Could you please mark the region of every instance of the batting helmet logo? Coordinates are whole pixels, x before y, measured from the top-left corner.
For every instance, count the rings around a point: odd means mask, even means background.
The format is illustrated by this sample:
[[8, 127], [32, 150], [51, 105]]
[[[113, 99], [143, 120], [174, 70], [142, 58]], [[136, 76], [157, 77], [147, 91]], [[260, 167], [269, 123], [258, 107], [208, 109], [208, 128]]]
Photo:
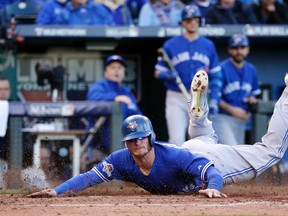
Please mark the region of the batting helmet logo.
[[192, 17], [197, 17], [201, 18], [201, 13], [199, 8], [197, 7], [199, 6], [193, 5], [187, 5], [184, 9], [182, 13], [182, 20], [187, 19], [194, 18]]
[[137, 127], [138, 126], [136, 122], [135, 121], [133, 122], [129, 122], [127, 128], [128, 128], [132, 131], [136, 131], [135, 130]]
[[246, 36], [246, 35], [238, 33], [239, 34], [233, 34], [230, 39], [229, 42], [229, 47], [247, 46], [249, 46], [249, 41], [247, 37]]
[[152, 145], [155, 140], [155, 133], [154, 133], [151, 121], [145, 116], [141, 115], [132, 115], [124, 120], [121, 128], [123, 137], [122, 142], [123, 142], [137, 138], [141, 138], [145, 137], [150, 136], [150, 142]]

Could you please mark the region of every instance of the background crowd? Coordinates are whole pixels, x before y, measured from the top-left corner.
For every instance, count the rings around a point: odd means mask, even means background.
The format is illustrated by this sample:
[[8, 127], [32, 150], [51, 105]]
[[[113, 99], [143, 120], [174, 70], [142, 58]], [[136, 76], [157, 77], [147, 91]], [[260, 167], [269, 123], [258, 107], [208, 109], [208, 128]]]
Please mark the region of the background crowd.
[[0, 8], [2, 15], [2, 22], [9, 22], [12, 17], [17, 13], [29, 17], [29, 21], [23, 21], [43, 25], [114, 25], [119, 26], [128, 25], [151, 26], [178, 26], [181, 19], [181, 12], [185, 5], [195, 4], [199, 7], [202, 16], [206, 24], [288, 24], [288, 17], [287, 0], [4, 0], [0, 2]]

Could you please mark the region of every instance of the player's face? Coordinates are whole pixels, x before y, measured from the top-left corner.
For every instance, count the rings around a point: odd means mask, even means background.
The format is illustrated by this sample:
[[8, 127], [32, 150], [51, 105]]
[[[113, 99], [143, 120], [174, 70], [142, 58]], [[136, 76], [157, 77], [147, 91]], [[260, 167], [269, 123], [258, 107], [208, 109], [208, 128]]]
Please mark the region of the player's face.
[[194, 17], [189, 19], [184, 19], [182, 22], [182, 26], [185, 28], [186, 32], [190, 33], [194, 33], [198, 31], [200, 20], [198, 17]]
[[10, 89], [10, 85], [8, 81], [6, 80], [0, 80], [0, 100], [8, 100], [10, 96], [11, 91]]
[[125, 67], [120, 63], [116, 61], [111, 63], [107, 66], [106, 66], [104, 74], [105, 78], [106, 78], [112, 81], [120, 83], [124, 80], [125, 76]]
[[249, 47], [247, 46], [241, 46], [237, 47], [229, 48], [228, 51], [232, 58], [236, 63], [240, 63], [244, 61], [244, 60], [247, 56], [249, 53]]
[[130, 153], [135, 157], [144, 157], [151, 149], [152, 148], [149, 142], [149, 137], [142, 137], [144, 138], [135, 139], [126, 141], [125, 143]]

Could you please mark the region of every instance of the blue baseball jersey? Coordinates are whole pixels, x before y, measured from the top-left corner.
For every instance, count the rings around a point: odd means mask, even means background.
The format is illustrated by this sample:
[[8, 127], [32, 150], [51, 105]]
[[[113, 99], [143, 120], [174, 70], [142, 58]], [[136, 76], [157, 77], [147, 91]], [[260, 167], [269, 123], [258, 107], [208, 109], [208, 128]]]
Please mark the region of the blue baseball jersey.
[[[232, 62], [231, 58], [229, 58], [220, 63], [223, 79], [223, 83], [221, 100], [222, 100], [231, 105], [234, 106], [240, 107], [248, 111], [248, 105], [245, 101], [247, 97], [252, 96], [256, 97], [261, 91], [258, 84], [258, 77], [256, 68], [251, 64], [245, 60], [243, 68], [237, 68]], [[229, 114], [224, 110], [219, 108], [219, 112], [222, 113]]]
[[[215, 97], [217, 97], [217, 94], [220, 89], [222, 84], [221, 79], [221, 69], [219, 65], [218, 57], [216, 49], [212, 41], [203, 36], [199, 36], [199, 38], [195, 40], [190, 41], [182, 35], [171, 38], [166, 41], [163, 46], [171, 60], [181, 79], [186, 88], [189, 89], [193, 78], [195, 74], [198, 70], [203, 69], [207, 71], [210, 83], [211, 91], [215, 93]], [[174, 79], [165, 79], [164, 84], [167, 89], [180, 92], [180, 90], [177, 85]], [[170, 70], [165, 63], [160, 57], [155, 66], [155, 70], [164, 71], [168, 71]], [[218, 90], [211, 89], [214, 87], [219, 88]]]
[[144, 175], [136, 164], [127, 148], [114, 152], [103, 161], [97, 165], [91, 170], [85, 173], [75, 177], [55, 188], [58, 195], [68, 190], [78, 191], [90, 186], [103, 182], [108, 182], [114, 179], [135, 183], [139, 186], [152, 193], [157, 194], [168, 194], [191, 193], [196, 192], [207, 187], [207, 179], [215, 178], [217, 180], [209, 182], [209, 188], [221, 190], [223, 184], [222, 177], [218, 170], [212, 166], [212, 162], [205, 158], [194, 155], [188, 151], [173, 145], [156, 142], [153, 144], [155, 152], [155, 158], [150, 172], [148, 176]]

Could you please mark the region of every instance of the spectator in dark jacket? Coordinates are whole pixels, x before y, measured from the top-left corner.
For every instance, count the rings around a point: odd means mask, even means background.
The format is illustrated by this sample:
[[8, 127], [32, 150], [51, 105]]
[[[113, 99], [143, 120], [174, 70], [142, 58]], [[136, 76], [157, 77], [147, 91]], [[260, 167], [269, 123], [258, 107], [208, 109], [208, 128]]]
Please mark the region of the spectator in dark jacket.
[[209, 8], [206, 12], [205, 18], [207, 24], [256, 24], [258, 23], [256, 18], [250, 6], [245, 4], [244, 4], [238, 0], [219, 0], [219, 2], [215, 5]]
[[50, 24], [56, 24], [60, 22], [61, 14], [62, 10], [67, 2], [67, 0], [48, 0], [42, 7], [38, 15], [36, 23], [41, 25]]
[[259, 23], [264, 24], [287, 24], [288, 22], [288, 9], [286, 5], [274, 0], [259, 0], [259, 4], [255, 3], [252, 6], [254, 13], [257, 18]]

